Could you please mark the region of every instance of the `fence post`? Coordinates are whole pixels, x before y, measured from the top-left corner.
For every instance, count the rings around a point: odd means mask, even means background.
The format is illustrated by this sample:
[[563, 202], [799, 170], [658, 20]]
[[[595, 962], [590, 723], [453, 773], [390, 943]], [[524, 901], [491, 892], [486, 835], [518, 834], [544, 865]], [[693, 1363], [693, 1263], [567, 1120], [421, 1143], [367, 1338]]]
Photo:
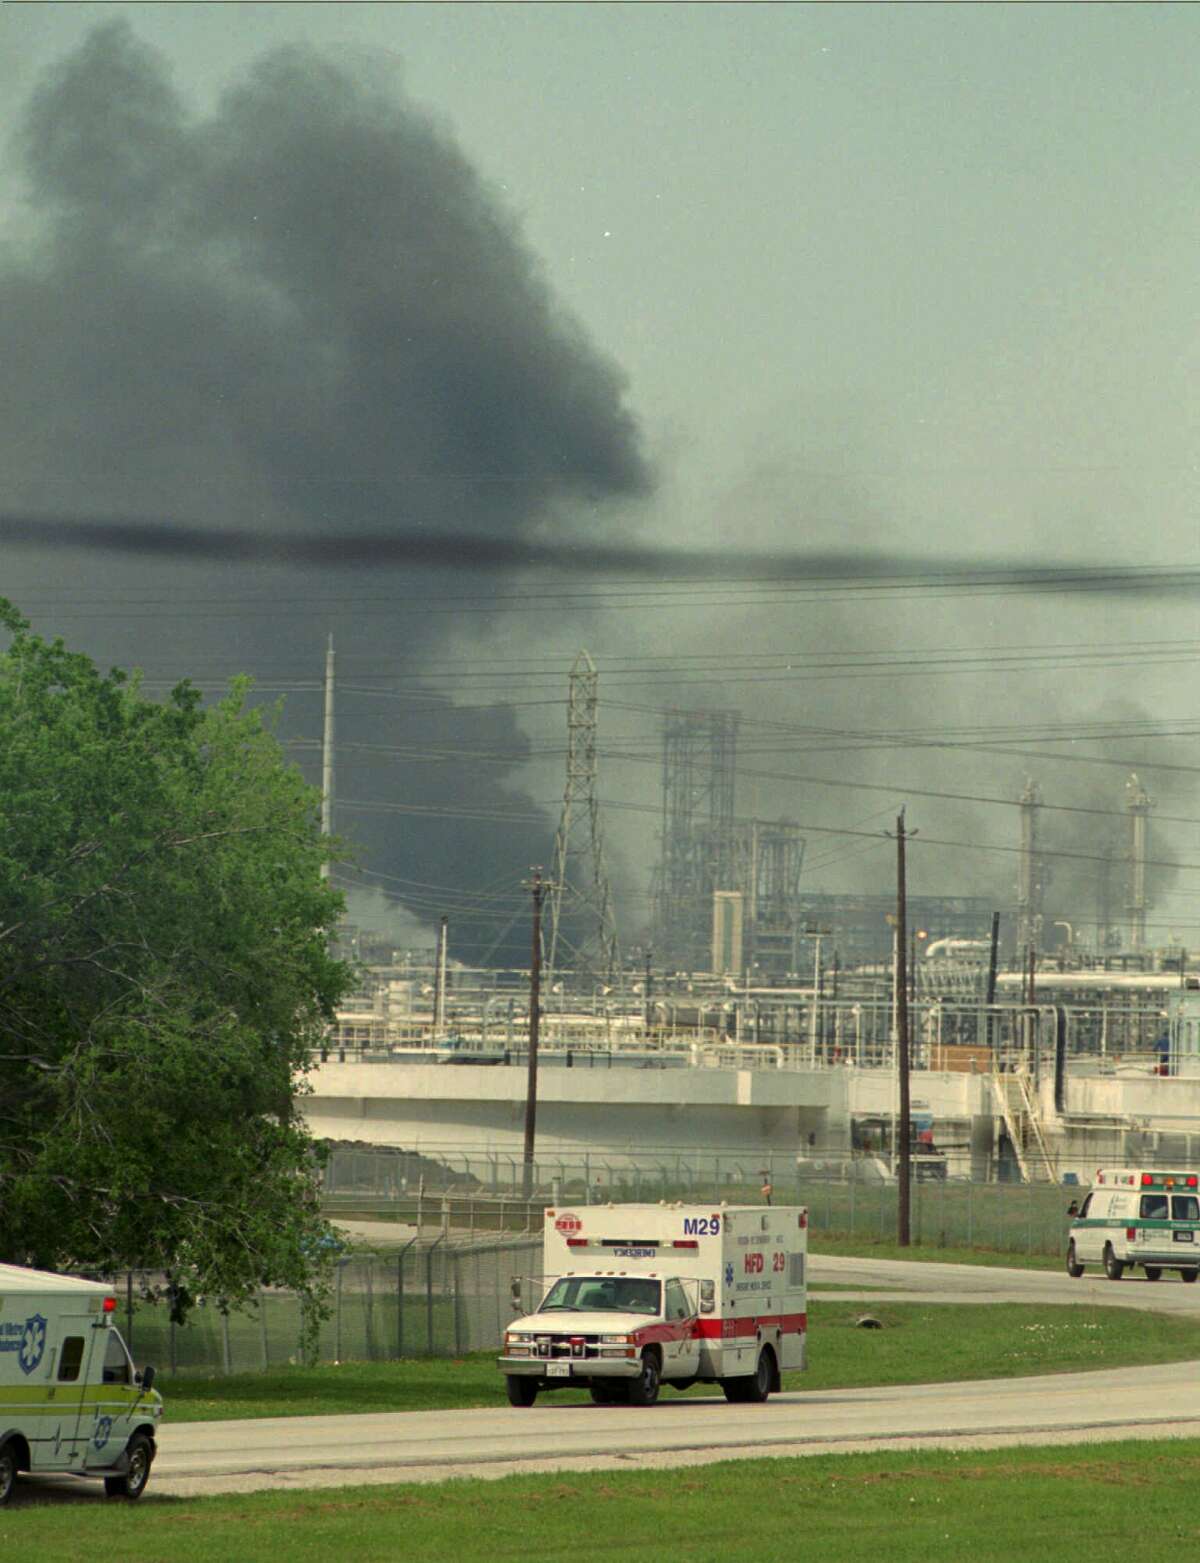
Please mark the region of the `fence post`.
[[365, 1285], [365, 1341], [367, 1361], [374, 1361], [376, 1357], [374, 1330], [373, 1287], [373, 1274], [374, 1258], [367, 1258]]
[[407, 1254], [417, 1240], [414, 1235], [401, 1251], [397, 1259], [397, 1359], [404, 1358], [404, 1307], [405, 1285], [404, 1271]]
[[426, 1301], [427, 1351], [429, 1355], [434, 1355], [434, 1321], [433, 1298], [433, 1253], [443, 1240], [440, 1236], [426, 1251]]
[[344, 1261], [338, 1260], [335, 1298], [334, 1360], [339, 1364], [342, 1359], [342, 1304]]
[[228, 1309], [223, 1307], [221, 1311], [221, 1324], [223, 1371], [228, 1377], [232, 1372], [231, 1344]]
[[975, 1185], [973, 1178], [967, 1185], [967, 1247], [974, 1247], [974, 1222], [973, 1218], [974, 1190]]
[[453, 1281], [454, 1346], [456, 1357], [462, 1357], [462, 1326], [460, 1303], [460, 1286], [461, 1254], [455, 1254], [451, 1257]]
[[1033, 1198], [1034, 1186], [1031, 1181], [1027, 1186], [1027, 1254], [1033, 1254]]
[[266, 1315], [266, 1298], [261, 1285], [258, 1290], [258, 1301], [260, 1329], [261, 1358], [263, 1371], [267, 1371], [269, 1367], [268, 1337]]
[[852, 1162], [849, 1183], [849, 1229], [852, 1236], [856, 1233], [856, 1180], [854, 1176], [854, 1168]]

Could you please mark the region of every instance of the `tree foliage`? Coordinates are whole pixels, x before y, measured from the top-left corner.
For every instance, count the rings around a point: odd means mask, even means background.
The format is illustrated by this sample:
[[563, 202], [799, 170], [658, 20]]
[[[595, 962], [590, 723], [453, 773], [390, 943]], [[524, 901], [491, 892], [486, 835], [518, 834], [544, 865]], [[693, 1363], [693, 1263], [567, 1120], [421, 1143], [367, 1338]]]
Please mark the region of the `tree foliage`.
[[197, 1292], [235, 1303], [266, 1283], [318, 1290], [312, 1258], [324, 1230], [317, 1203], [317, 1158], [295, 1104], [308, 1060], [350, 976], [328, 947], [341, 899], [319, 875], [329, 845], [320, 837], [317, 796], [285, 760], [271, 730], [239, 685], [212, 709], [185, 683], [164, 702], [149, 701], [120, 671], [102, 675], [86, 657], [41, 639], [0, 599], [0, 624], [12, 636], [0, 674], [0, 1259], [46, 1267], [144, 1268], [169, 1275], [182, 1313]]

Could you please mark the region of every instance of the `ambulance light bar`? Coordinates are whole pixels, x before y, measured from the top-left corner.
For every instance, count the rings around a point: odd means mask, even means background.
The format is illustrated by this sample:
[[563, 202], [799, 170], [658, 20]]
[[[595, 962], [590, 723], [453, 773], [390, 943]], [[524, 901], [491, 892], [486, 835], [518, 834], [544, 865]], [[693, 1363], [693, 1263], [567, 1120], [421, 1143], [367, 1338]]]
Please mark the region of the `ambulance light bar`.
[[109, 1314], [115, 1312], [117, 1306], [115, 1297], [111, 1296], [106, 1296], [103, 1300], [102, 1308], [104, 1313]]
[[[595, 1243], [599, 1246], [609, 1248], [626, 1248], [635, 1246], [640, 1249], [657, 1249], [666, 1245], [657, 1239], [608, 1238], [597, 1240], [580, 1237], [566, 1238], [566, 1243], [569, 1248], [586, 1248]], [[670, 1242], [670, 1246], [676, 1249], [698, 1249], [699, 1245], [697, 1239], [675, 1239]]]

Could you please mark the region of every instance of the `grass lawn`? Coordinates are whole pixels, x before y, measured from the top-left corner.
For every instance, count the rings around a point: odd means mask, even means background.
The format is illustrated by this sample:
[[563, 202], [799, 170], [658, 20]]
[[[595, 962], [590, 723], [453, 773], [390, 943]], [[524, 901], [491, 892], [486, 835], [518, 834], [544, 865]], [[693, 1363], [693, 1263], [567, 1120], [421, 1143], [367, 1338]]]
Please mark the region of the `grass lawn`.
[[[875, 1240], [847, 1232], [814, 1232], [810, 1238], [810, 1255], [819, 1261], [821, 1255], [867, 1259], [881, 1259], [1026, 1269], [1065, 1272], [1065, 1251], [1066, 1237], [1064, 1228], [1063, 1255], [1053, 1255], [984, 1248], [946, 1247], [917, 1244], [902, 1249], [894, 1240]], [[812, 1281], [814, 1288], [821, 1287], [820, 1281]]]
[[95, 1557], [136, 1558], [142, 1563], [219, 1563], [280, 1556], [294, 1563], [393, 1563], [397, 1557], [459, 1563], [583, 1563], [612, 1556], [626, 1563], [770, 1563], [810, 1559], [825, 1563], [962, 1563], [1007, 1563], [1024, 1556], [1048, 1563], [1073, 1563], [1082, 1547], [1147, 1563], [1188, 1558], [1200, 1544], [1200, 1515], [1194, 1498], [1200, 1475], [1200, 1441], [1180, 1441], [1046, 1447], [956, 1454], [911, 1451], [738, 1462], [662, 1471], [533, 1476], [183, 1500], [149, 1496], [138, 1507], [117, 1504], [21, 1500], [0, 1514], [0, 1554], [7, 1563], [82, 1563]]
[[[810, 1303], [809, 1370], [785, 1376], [785, 1388], [806, 1391], [1074, 1371], [1107, 1366], [1129, 1366], [1200, 1358], [1200, 1331], [1190, 1319], [1108, 1307], [1064, 1306], [859, 1302], [830, 1298]], [[477, 1353], [462, 1359], [426, 1358], [401, 1361], [282, 1368], [268, 1373], [212, 1378], [159, 1378], [169, 1421], [354, 1412], [465, 1408], [503, 1404], [503, 1385], [492, 1354]], [[881, 1321], [882, 1329], [862, 1329], [855, 1322], [866, 1313]], [[587, 1399], [584, 1391], [557, 1392], [558, 1399]], [[711, 1388], [699, 1385], [693, 1393], [711, 1394]]]

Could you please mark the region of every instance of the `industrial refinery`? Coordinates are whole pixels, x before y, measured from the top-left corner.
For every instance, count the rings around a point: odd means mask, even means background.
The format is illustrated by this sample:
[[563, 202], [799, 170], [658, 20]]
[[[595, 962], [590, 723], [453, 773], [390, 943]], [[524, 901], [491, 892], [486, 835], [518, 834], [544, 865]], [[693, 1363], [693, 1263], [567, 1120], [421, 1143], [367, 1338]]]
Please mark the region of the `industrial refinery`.
[[[484, 1153], [515, 1161], [528, 1146], [531, 1058], [537, 1077], [537, 1145], [541, 1154], [574, 1158], [595, 1147], [632, 1164], [647, 1153], [780, 1155], [882, 1180], [896, 1175], [901, 1016], [909, 1032], [910, 1142], [927, 1177], [1036, 1182], [1071, 1181], [1099, 1161], [1193, 1164], [1200, 1144], [1200, 974], [1183, 946], [1147, 940], [1153, 803], [1136, 774], [1129, 774], [1108, 813], [1121, 827], [1103, 838], [1093, 902], [1067, 906], [1053, 896], [1054, 817], [1032, 777], [1014, 798], [1013, 886], [1006, 902], [975, 895], [839, 894], [808, 888], [805, 834], [793, 820], [747, 817], [739, 811], [738, 712], [668, 710], [661, 718], [660, 856], [652, 871], [647, 922], [629, 931], [619, 928], [606, 865], [597, 735], [599, 679], [592, 657], [580, 651], [568, 677], [566, 775], [553, 865], [530, 881], [529, 965], [483, 968], [454, 959], [451, 919], [442, 917], [435, 947], [400, 949], [349, 925], [342, 933], [362, 977], [315, 1064], [306, 1112], [314, 1133], [332, 1141], [448, 1155]], [[333, 800], [332, 737], [326, 742], [325, 799]], [[326, 687], [327, 735], [332, 735], [333, 657]]]

